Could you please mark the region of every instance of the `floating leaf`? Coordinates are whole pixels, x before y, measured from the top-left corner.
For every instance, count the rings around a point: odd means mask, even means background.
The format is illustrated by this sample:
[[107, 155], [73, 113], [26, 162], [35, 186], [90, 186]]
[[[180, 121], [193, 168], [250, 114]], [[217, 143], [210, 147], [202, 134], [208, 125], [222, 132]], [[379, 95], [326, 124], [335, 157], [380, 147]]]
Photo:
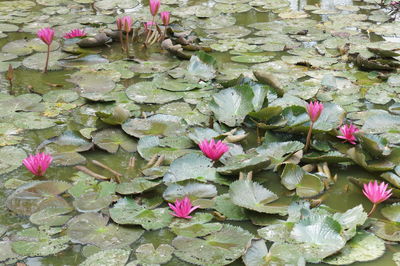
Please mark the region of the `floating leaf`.
[[131, 199], [127, 198], [122, 198], [110, 209], [110, 213], [111, 217], [116, 223], [121, 224], [139, 224], [147, 230], [156, 230], [168, 226], [172, 220], [172, 216], [168, 208], [159, 208], [151, 210], [139, 205]]
[[247, 250], [245, 255], [243, 256], [243, 260], [246, 266], [267, 266], [268, 264], [266, 260], [266, 258], [268, 254], [268, 250], [264, 240], [254, 240], [256, 239], [252, 240], [251, 245]]
[[159, 245], [157, 249], [154, 248], [153, 244], [149, 243], [150, 244], [144, 244], [138, 247], [135, 252], [136, 256], [140, 263], [145, 264], [162, 264], [166, 263], [172, 259], [172, 255], [174, 251], [173, 247], [167, 244], [163, 244]]
[[111, 153], [116, 153], [120, 147], [128, 152], [136, 152], [136, 141], [132, 138], [125, 134], [121, 129], [107, 128], [96, 132], [92, 134], [93, 138], [93, 142], [99, 147]]
[[391, 221], [396, 222], [400, 222], [400, 203], [395, 203], [390, 206], [384, 207], [381, 211], [382, 215]]
[[117, 249], [113, 248], [115, 249], [111, 249], [100, 251], [92, 255], [79, 265], [82, 266], [116, 266], [125, 265], [129, 258], [130, 252], [132, 251], [128, 250], [122, 249]]
[[126, 228], [118, 226], [114, 224], [108, 224], [108, 218], [98, 213], [86, 213], [77, 216], [70, 220], [67, 225], [68, 228], [66, 232], [73, 242], [84, 244], [91, 244], [104, 249], [111, 248], [125, 247], [136, 241], [143, 233], [143, 229], [133, 228]]
[[72, 218], [72, 215], [64, 215], [69, 213], [73, 210], [72, 208], [64, 207], [49, 207], [44, 209], [43, 209], [31, 215], [29, 219], [31, 223], [38, 225], [51, 226], [60, 226], [64, 224], [71, 218]]
[[245, 212], [245, 209], [234, 204], [230, 198], [229, 194], [224, 194], [217, 196], [215, 199], [215, 209], [223, 215], [229, 220], [233, 220], [238, 221], [246, 220], [248, 219]]
[[208, 236], [203, 239], [178, 236], [172, 241], [172, 245], [177, 249], [174, 253], [177, 257], [187, 262], [199, 265], [226, 265], [231, 263], [244, 254], [246, 247], [253, 236], [248, 232], [241, 228], [225, 224], [221, 230]]
[[287, 206], [269, 204], [278, 199], [278, 196], [264, 187], [258, 183], [247, 180], [237, 180], [230, 185], [229, 194], [231, 199], [234, 204], [244, 208], [250, 209], [258, 212], [269, 213], [275, 213], [283, 215], [287, 213]]
[[21, 149], [16, 147], [10, 146], [8, 146], [0, 148], [0, 174], [4, 174], [12, 171], [20, 167], [23, 159], [24, 159], [28, 156], [27, 155], [24, 150]]
[[324, 259], [324, 262], [329, 264], [336, 265], [348, 265], [355, 262], [363, 262], [375, 260], [383, 255], [385, 251], [385, 245], [384, 241], [372, 234], [364, 231], [361, 231], [346, 244], [343, 249], [340, 250], [338, 254]]
[[154, 182], [146, 180], [145, 178], [137, 177], [131, 181], [118, 184], [116, 188], [116, 192], [123, 195], [136, 194], [138, 194], [151, 189], [161, 184], [159, 183], [161, 182]]
[[46, 256], [50, 255], [55, 254], [68, 248], [69, 237], [64, 236], [57, 238], [53, 238], [45, 232], [32, 227], [24, 230], [17, 233], [16, 239], [12, 244], [12, 250], [18, 254], [25, 256]]
[[208, 158], [201, 154], [197, 154], [191, 153], [179, 158], [172, 162], [169, 170], [165, 175], [163, 179], [164, 183], [173, 183], [193, 179], [204, 182], [209, 181], [215, 181], [218, 176], [218, 174], [213, 166], [213, 162]]
[[61, 194], [72, 186], [68, 183], [60, 181], [35, 181], [24, 185], [20, 187], [9, 196], [6, 201], [6, 205], [9, 209], [18, 214], [23, 215], [32, 215], [32, 214], [48, 207], [59, 207], [68, 208], [69, 204], [62, 198], [57, 195]]
[[182, 185], [174, 184], [168, 185], [167, 189], [163, 192], [163, 198], [168, 201], [173, 202], [177, 199], [181, 199], [187, 196], [192, 200], [203, 198], [211, 198], [217, 196], [217, 190], [215, 186], [211, 184], [195, 183], [187, 183], [189, 184]]

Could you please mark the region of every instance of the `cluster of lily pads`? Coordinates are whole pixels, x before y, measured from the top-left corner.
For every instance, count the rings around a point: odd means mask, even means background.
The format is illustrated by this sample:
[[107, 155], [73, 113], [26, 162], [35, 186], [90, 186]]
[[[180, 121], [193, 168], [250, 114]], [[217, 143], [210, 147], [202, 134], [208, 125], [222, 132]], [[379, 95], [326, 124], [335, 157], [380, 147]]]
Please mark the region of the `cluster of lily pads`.
[[[160, 5], [160, 1], [151, 1], [150, 11], [138, 1], [110, 0], [35, 0], [0, 1], [0, 48], [0, 172], [1, 176], [0, 221], [0, 264], [28, 261], [33, 257], [66, 258], [69, 251], [81, 254], [75, 264], [88, 265], [182, 265], [186, 262], [198, 265], [225, 265], [241, 259], [245, 265], [303, 265], [308, 262], [341, 265], [378, 259], [386, 252], [386, 246], [400, 242], [400, 186], [400, 77], [397, 73], [400, 43], [389, 41], [399, 35], [397, 22], [373, 0], [358, 6], [340, 5], [332, 9], [319, 5], [305, 5], [297, 10], [292, 0], [213, 0], [199, 3], [176, 0], [164, 0], [161, 4], [172, 17], [162, 16], [164, 26], [170, 25], [170, 32], [159, 32], [156, 25], [147, 22], [142, 36], [147, 48], [130, 41], [135, 36], [132, 19], [153, 22]], [[344, 173], [353, 166], [371, 173], [374, 179], [348, 177], [347, 186], [339, 195], [364, 194], [373, 204], [369, 218], [366, 210], [372, 205], [355, 205], [343, 212], [324, 204], [324, 197], [338, 187], [337, 167]], [[56, 37], [67, 32], [66, 37], [81, 35], [80, 41], [48, 42], [49, 35], [33, 36], [41, 28], [52, 28]], [[271, 21], [243, 23], [239, 15], [244, 14], [270, 15]], [[51, 51], [47, 75], [39, 73]], [[162, 47], [156, 42], [148, 41], [168, 37]], [[397, 251], [392, 258], [399, 264], [400, 256]], [[36, 177], [21, 167], [22, 162]], [[321, 15], [321, 22], [309, 17]], [[338, 206], [347, 197], [338, 197]], [[150, 241], [152, 233], [158, 241]]]

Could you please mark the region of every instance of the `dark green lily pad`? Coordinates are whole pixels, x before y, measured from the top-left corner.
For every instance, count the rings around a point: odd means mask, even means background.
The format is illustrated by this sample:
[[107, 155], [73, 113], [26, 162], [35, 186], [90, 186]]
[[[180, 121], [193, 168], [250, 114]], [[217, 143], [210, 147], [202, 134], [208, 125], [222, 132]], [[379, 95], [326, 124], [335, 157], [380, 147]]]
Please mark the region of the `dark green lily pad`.
[[138, 194], [152, 189], [161, 184], [160, 182], [155, 182], [144, 179], [146, 178], [137, 177], [131, 181], [118, 184], [116, 188], [116, 192], [123, 195], [136, 194]]
[[161, 104], [174, 101], [183, 98], [183, 93], [179, 92], [175, 92], [167, 91], [162, 89], [158, 89], [154, 83], [150, 82], [139, 82], [127, 88], [126, 91], [128, 98], [138, 103], [154, 103]]

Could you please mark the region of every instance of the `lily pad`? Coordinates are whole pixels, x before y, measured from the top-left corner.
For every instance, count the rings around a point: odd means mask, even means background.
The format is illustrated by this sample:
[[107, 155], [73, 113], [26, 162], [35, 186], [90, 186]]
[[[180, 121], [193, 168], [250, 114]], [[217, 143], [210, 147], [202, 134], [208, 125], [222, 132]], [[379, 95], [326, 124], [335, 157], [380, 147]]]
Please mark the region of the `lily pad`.
[[153, 244], [149, 243], [150, 244], [144, 244], [138, 247], [135, 252], [136, 256], [140, 263], [145, 264], [162, 264], [166, 263], [172, 259], [172, 255], [174, 251], [173, 247], [167, 244], [162, 244], [157, 247], [157, 249], [154, 248]]
[[29, 219], [32, 223], [37, 225], [52, 226], [60, 226], [64, 224], [71, 218], [72, 218], [72, 215], [64, 215], [71, 212], [73, 208], [63, 207], [50, 207], [43, 209], [31, 215]]
[[136, 141], [125, 133], [120, 129], [108, 128], [97, 132], [92, 133], [93, 141], [97, 146], [111, 153], [116, 153], [120, 147], [128, 152], [136, 152]]
[[169, 208], [159, 208], [151, 210], [139, 205], [131, 199], [127, 198], [122, 198], [110, 209], [110, 213], [111, 217], [116, 223], [121, 224], [138, 224], [142, 226], [147, 230], [156, 230], [168, 226], [172, 220], [172, 216], [169, 212]]
[[140, 138], [147, 135], [166, 136], [173, 136], [182, 134], [186, 129], [186, 125], [181, 118], [175, 116], [160, 114], [158, 114], [146, 119], [142, 119], [136, 118], [127, 120], [122, 126], [122, 129], [128, 134], [135, 137]]
[[381, 211], [381, 212], [383, 216], [391, 221], [396, 222], [400, 222], [400, 205], [399, 203], [395, 203], [390, 206], [384, 207]]
[[18, 214], [23, 215], [31, 215], [34, 213], [49, 207], [59, 207], [68, 208], [69, 204], [62, 198], [57, 195], [61, 194], [71, 187], [71, 184], [61, 181], [35, 181], [30, 183], [23, 185], [15, 191], [7, 198], [6, 203], [7, 208]]
[[83, 266], [116, 266], [125, 265], [129, 258], [129, 256], [131, 252], [130, 250], [122, 249], [117, 249], [113, 248], [115, 249], [110, 249], [101, 251], [94, 254], [89, 257], [83, 262], [78, 265]]
[[145, 232], [141, 229], [135, 228], [126, 228], [113, 224], [108, 224], [108, 218], [98, 213], [87, 213], [76, 216], [67, 223], [68, 228], [66, 232], [73, 242], [84, 244], [91, 244], [104, 249], [109, 248], [125, 247], [136, 241]]
[[126, 91], [128, 98], [138, 103], [152, 103], [161, 104], [171, 102], [183, 98], [184, 94], [180, 92], [175, 92], [167, 91], [162, 89], [158, 89], [154, 83], [150, 82], [139, 82], [127, 88]]
[[[37, 70], [43, 70], [45, 66], [45, 64], [47, 53], [37, 53], [25, 58], [22, 63], [25, 67], [30, 69]], [[49, 59], [48, 70], [58, 70], [62, 69], [62, 67], [59, 61], [59, 60], [64, 58], [67, 56], [65, 53], [59, 52], [55, 51], [57, 52], [51, 52]]]
[[0, 174], [4, 174], [12, 171], [20, 167], [23, 159], [24, 159], [28, 156], [27, 155], [25, 151], [19, 148], [11, 146], [7, 146], [5, 147], [1, 147], [0, 150]]

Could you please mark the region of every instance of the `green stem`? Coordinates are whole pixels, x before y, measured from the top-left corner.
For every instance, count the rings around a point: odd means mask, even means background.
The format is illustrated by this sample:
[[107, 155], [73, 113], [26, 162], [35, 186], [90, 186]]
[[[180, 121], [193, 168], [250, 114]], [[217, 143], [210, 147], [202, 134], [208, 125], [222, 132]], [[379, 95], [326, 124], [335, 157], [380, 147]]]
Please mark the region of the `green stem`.
[[47, 71], [49, 59], [50, 53], [50, 45], [48, 45], [47, 54], [46, 58], [45, 67], [43, 73], [46, 73]]
[[124, 52], [125, 50], [122, 34], [122, 30], [120, 30], [119, 33], [119, 37], [121, 45], [121, 48]]
[[378, 204], [374, 203], [372, 208], [368, 214], [368, 217], [372, 215], [372, 214], [376, 209], [377, 205]]
[[155, 19], [155, 17], [153, 16], [151, 28], [150, 26], [150, 30], [148, 27], [148, 31], [145, 41], [146, 46], [148, 41], [148, 40], [150, 36], [150, 33], [152, 30]]
[[315, 123], [311, 122], [307, 136], [306, 142], [306, 146], [305, 146], [304, 150], [306, 153], [309, 148], [311, 140], [313, 125]]

